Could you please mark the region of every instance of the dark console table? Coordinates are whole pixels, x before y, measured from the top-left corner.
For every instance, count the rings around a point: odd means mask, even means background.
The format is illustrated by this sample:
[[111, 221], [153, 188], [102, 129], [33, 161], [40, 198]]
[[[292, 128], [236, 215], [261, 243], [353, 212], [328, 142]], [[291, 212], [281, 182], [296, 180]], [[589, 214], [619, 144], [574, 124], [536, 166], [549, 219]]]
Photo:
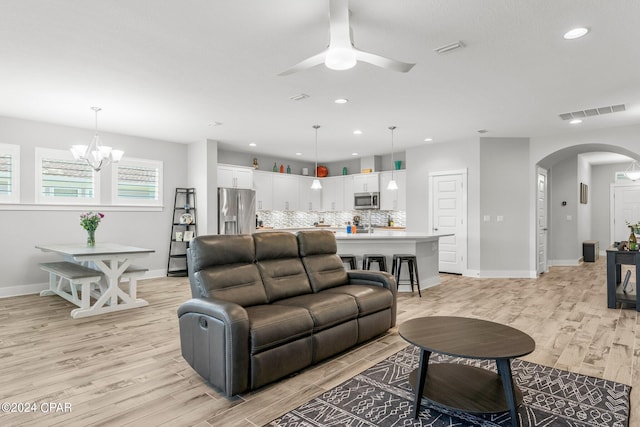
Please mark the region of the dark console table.
[[[621, 251], [613, 247], [606, 249], [607, 257], [607, 304], [608, 308], [616, 308], [618, 303], [628, 303], [635, 304], [636, 310], [640, 312], [640, 251]], [[635, 265], [635, 291], [631, 288], [624, 292], [620, 284], [622, 280], [621, 273], [621, 265]]]
[[[517, 413], [517, 407], [522, 401], [522, 393], [512, 380], [510, 359], [531, 353], [535, 348], [535, 341], [527, 334], [511, 327], [492, 322], [476, 319], [460, 317], [433, 317], [414, 318], [399, 326], [399, 334], [407, 341], [421, 348], [419, 368], [410, 375], [410, 381], [415, 391], [413, 415], [417, 418], [422, 396], [438, 404], [453, 409], [473, 413], [487, 413], [510, 412], [513, 426], [519, 426], [520, 422]], [[481, 368], [455, 363], [427, 363], [432, 352], [473, 359], [491, 359], [496, 361], [498, 374]]]

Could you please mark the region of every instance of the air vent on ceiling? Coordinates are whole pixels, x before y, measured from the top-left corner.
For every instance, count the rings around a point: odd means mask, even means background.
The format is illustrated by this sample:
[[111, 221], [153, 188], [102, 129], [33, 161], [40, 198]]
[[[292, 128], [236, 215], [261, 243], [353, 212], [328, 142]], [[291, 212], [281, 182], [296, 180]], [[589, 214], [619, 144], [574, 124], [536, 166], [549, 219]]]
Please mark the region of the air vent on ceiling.
[[622, 112], [626, 110], [626, 106], [623, 104], [617, 104], [619, 105], [606, 106], [597, 108], [593, 108], [571, 112], [559, 114], [559, 117], [563, 120], [571, 120], [573, 119], [589, 117], [618, 112]]
[[461, 41], [458, 41], [451, 43], [434, 49], [435, 52], [439, 54], [445, 54], [464, 47], [465, 46], [463, 42]]
[[300, 101], [310, 97], [309, 96], [309, 95], [302, 93], [300, 93], [300, 94], [289, 97], [289, 99], [295, 101]]

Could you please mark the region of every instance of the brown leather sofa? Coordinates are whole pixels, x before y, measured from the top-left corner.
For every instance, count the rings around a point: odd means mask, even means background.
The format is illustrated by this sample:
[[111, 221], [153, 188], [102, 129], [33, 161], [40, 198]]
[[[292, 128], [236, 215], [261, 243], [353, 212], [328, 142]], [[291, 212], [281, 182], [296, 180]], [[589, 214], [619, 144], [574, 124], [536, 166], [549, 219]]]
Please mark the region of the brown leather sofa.
[[188, 252], [188, 269], [193, 298], [178, 308], [182, 355], [189, 364], [212, 385], [228, 396], [258, 388], [346, 350], [385, 332], [396, 324], [396, 283], [390, 273], [354, 270], [346, 271], [338, 255], [335, 237], [330, 231], [303, 231], [296, 235], [288, 232], [268, 232], [251, 235], [210, 235], [197, 237], [191, 243]]

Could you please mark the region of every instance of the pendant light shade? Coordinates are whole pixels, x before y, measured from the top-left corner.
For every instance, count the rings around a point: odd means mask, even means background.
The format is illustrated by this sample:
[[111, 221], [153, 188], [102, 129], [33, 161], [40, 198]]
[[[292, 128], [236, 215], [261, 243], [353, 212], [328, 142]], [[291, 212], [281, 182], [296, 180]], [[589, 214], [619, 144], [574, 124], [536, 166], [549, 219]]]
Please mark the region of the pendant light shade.
[[315, 178], [312, 183], [311, 188], [311, 189], [316, 190], [322, 189], [322, 186], [318, 177], [318, 130], [320, 126], [316, 124], [317, 125], [312, 125], [315, 130]]
[[125, 151], [119, 150], [113, 150], [111, 147], [102, 145], [100, 141], [100, 137], [98, 133], [97, 118], [98, 113], [102, 109], [98, 107], [91, 107], [95, 114], [95, 133], [90, 145], [73, 145], [70, 149], [75, 160], [83, 160], [97, 172], [110, 163], [118, 163], [122, 158]]
[[387, 190], [398, 190], [398, 186], [394, 178], [394, 170], [395, 166], [394, 155], [394, 131], [396, 128], [396, 126], [389, 126], [388, 129], [391, 130], [391, 169], [392, 173], [391, 178], [387, 186]]
[[624, 173], [627, 178], [633, 181], [636, 181], [640, 179], [640, 167], [636, 161], [633, 161], [629, 167]]

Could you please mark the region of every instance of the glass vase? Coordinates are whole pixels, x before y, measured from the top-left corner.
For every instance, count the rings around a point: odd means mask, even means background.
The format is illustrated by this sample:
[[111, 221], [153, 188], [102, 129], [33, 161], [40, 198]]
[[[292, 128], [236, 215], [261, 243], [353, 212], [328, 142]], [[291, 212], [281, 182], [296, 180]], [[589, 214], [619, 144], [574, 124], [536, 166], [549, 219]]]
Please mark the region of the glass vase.
[[88, 235], [87, 236], [87, 247], [94, 247], [95, 245], [95, 230], [87, 230]]

